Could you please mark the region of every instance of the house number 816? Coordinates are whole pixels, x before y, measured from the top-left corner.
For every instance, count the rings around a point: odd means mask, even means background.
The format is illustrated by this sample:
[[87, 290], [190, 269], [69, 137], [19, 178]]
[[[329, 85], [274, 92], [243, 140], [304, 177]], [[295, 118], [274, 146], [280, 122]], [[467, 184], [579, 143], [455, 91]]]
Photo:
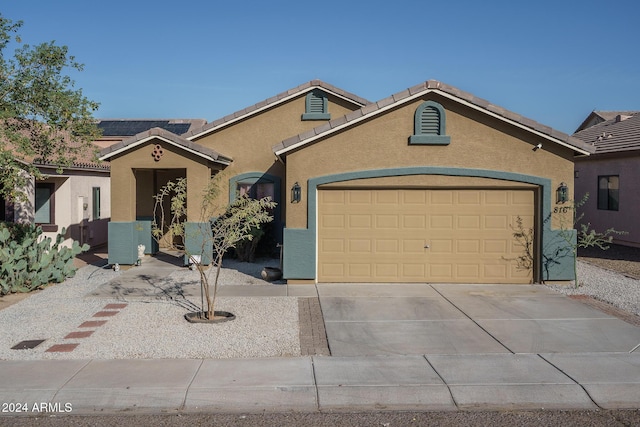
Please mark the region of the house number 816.
[[567, 213], [570, 211], [570, 207], [567, 206], [561, 207], [556, 206], [553, 212], [557, 214], [558, 213]]

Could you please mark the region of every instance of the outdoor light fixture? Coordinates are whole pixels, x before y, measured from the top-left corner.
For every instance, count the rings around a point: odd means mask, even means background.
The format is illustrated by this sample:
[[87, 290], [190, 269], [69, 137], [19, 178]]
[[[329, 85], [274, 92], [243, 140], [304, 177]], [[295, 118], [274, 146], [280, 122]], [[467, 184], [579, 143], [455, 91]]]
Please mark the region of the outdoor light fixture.
[[559, 186], [556, 191], [557, 201], [555, 202], [560, 203], [564, 203], [568, 201], [568, 188], [566, 184], [567, 183], [562, 182]]
[[295, 182], [291, 189], [291, 203], [299, 203], [301, 200], [301, 187], [298, 182]]

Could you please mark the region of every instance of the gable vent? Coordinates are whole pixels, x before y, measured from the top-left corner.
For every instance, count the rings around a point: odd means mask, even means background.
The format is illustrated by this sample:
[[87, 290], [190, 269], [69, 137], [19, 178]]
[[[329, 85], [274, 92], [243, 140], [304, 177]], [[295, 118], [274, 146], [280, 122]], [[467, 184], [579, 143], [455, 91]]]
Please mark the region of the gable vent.
[[312, 93], [309, 99], [309, 113], [324, 113], [324, 98], [320, 94], [313, 92], [315, 93]]
[[440, 116], [438, 110], [435, 108], [430, 106], [423, 109], [421, 114], [420, 121], [420, 134], [434, 135], [438, 135], [440, 131]]

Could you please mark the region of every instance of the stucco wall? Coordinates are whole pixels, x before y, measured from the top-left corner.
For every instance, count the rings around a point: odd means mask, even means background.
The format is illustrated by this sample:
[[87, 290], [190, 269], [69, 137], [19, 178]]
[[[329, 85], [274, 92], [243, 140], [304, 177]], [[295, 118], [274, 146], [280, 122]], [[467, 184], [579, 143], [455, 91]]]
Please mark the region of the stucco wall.
[[[540, 188], [537, 192], [539, 211], [536, 234], [543, 260], [538, 263], [534, 277], [544, 280], [570, 280], [573, 276], [570, 255], [557, 256], [558, 249], [566, 247], [565, 237], [556, 229], [562, 224], [569, 224], [570, 213], [563, 215], [551, 214], [556, 206], [555, 189], [563, 182], [567, 183], [571, 198], [573, 187], [573, 151], [456, 102], [432, 94], [385, 112], [291, 152], [286, 155], [287, 179], [291, 182], [298, 181], [303, 187], [301, 203], [287, 205], [284, 251], [284, 278], [306, 280], [315, 278], [316, 236], [316, 191], [318, 186], [427, 187], [442, 185], [449, 187], [481, 186], [485, 187], [534, 186]], [[417, 107], [427, 99], [438, 101], [446, 110], [446, 133], [450, 138], [450, 145], [409, 145], [409, 138], [414, 132], [414, 114]], [[541, 142], [543, 149], [533, 151], [534, 147]], [[567, 230], [566, 235], [570, 240], [574, 234]]]
[[[193, 141], [233, 158], [233, 163], [223, 171], [226, 179], [221, 190], [221, 199], [228, 199], [228, 180], [235, 176], [249, 172], [264, 172], [281, 178], [282, 189], [290, 188], [285, 181], [285, 169], [283, 164], [277, 160], [272, 150], [273, 146], [286, 139], [325, 123], [327, 121], [314, 121], [302, 120], [301, 116], [305, 111], [305, 93], [288, 101], [254, 115], [249, 118], [218, 130]], [[353, 104], [332, 95], [328, 94], [328, 110], [332, 118], [337, 118], [359, 108]], [[276, 202], [284, 204], [285, 199]]]
[[[49, 237], [54, 241], [57, 235], [65, 228], [65, 239], [63, 245], [70, 246], [75, 240], [82, 244], [86, 243], [93, 247], [107, 243], [107, 225], [111, 212], [111, 204], [109, 195], [110, 187], [109, 175], [105, 173], [74, 171], [68, 171], [61, 175], [51, 172], [48, 178], [38, 182], [55, 183], [55, 223], [58, 227], [58, 232], [44, 232], [42, 236]], [[93, 187], [99, 187], [101, 195], [100, 200], [100, 218], [93, 218]]]
[[[188, 186], [189, 202], [187, 206], [187, 221], [200, 221], [202, 194], [211, 176], [210, 167], [217, 168], [207, 161], [161, 140], [155, 139], [129, 150], [125, 155], [115, 156], [111, 161], [111, 203], [114, 207], [112, 215], [112, 221], [119, 221], [123, 222], [136, 220], [137, 209], [136, 202], [136, 180], [135, 169], [186, 169], [186, 174]], [[151, 154], [156, 144], [160, 144], [164, 152], [160, 160], [156, 162]], [[141, 196], [149, 197], [148, 193]]]
[[[589, 198], [583, 207], [579, 209], [579, 213], [584, 213], [583, 223], [590, 223], [592, 228], [597, 231], [602, 232], [612, 227], [619, 231], [627, 231], [627, 235], [614, 236], [614, 241], [621, 244], [640, 247], [640, 229], [638, 228], [637, 209], [640, 205], [640, 194], [637, 190], [637, 184], [640, 180], [640, 154], [626, 153], [623, 158], [607, 158], [603, 156], [584, 158], [576, 162], [575, 169], [579, 177], [575, 179], [576, 195], [576, 200], [581, 200], [584, 195], [589, 193]], [[597, 209], [598, 191], [598, 177], [603, 175], [618, 175], [620, 180], [619, 197], [619, 211]]]
[[[288, 181], [303, 184], [303, 200], [307, 191], [306, 184], [309, 178], [360, 170], [421, 166], [438, 167], [450, 167], [509, 172], [547, 178], [551, 180], [551, 187], [555, 189], [561, 182], [568, 183], [570, 193], [573, 189], [573, 154], [571, 150], [554, 145], [543, 139], [446, 99], [431, 96], [408, 104], [384, 114], [289, 154], [286, 159]], [[441, 146], [409, 145], [408, 140], [414, 131], [414, 111], [425, 99], [432, 99], [442, 104], [446, 112], [446, 134], [451, 136], [451, 145]], [[307, 226], [307, 203], [288, 205], [286, 224], [288, 228], [303, 228]], [[412, 178], [403, 177], [396, 180], [387, 178], [384, 185], [399, 186], [406, 185]], [[543, 149], [535, 151], [531, 150], [537, 143], [543, 143]], [[558, 226], [556, 218], [553, 225]]]

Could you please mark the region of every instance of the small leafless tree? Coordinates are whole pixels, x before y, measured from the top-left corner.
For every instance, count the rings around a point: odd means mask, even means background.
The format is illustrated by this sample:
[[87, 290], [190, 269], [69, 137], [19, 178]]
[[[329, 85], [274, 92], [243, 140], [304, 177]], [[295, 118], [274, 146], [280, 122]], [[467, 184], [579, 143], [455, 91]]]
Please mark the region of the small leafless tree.
[[[171, 249], [183, 252], [199, 273], [202, 296], [201, 313], [206, 319], [213, 320], [215, 316], [215, 305], [219, 278], [224, 255], [241, 242], [253, 238], [252, 230], [274, 219], [269, 213], [276, 205], [269, 197], [257, 200], [242, 196], [237, 197], [234, 202], [222, 208], [215, 206], [220, 192], [220, 177], [216, 176], [210, 180], [204, 191], [201, 210], [200, 227], [196, 227], [197, 236], [187, 236], [186, 226], [187, 180], [183, 178], [168, 182], [155, 196], [154, 219], [152, 226], [152, 234], [155, 240], [166, 245]], [[212, 247], [214, 268], [207, 269], [202, 258], [207, 252]], [[187, 238], [193, 238], [202, 243], [198, 251], [190, 251], [185, 244]], [[166, 200], [170, 201], [168, 211], [165, 207]], [[215, 275], [212, 282], [210, 276], [215, 268]]]

